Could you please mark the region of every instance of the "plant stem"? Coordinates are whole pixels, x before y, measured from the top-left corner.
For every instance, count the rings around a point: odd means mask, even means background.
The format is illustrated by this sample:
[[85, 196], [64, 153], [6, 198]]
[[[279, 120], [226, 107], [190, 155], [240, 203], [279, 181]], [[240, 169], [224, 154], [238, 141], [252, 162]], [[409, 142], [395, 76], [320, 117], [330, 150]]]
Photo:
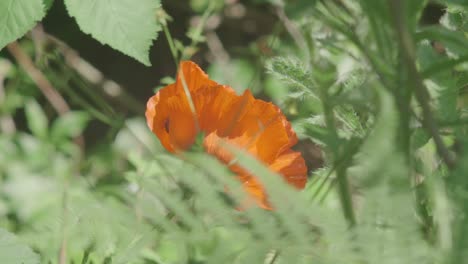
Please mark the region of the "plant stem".
[[68, 105], [61, 95], [59, 94], [50, 82], [40, 70], [35, 67], [33, 61], [29, 57], [22, 49], [17, 42], [13, 42], [7, 45], [7, 49], [17, 62], [25, 71], [30, 77], [38, 87], [43, 94], [50, 103], [59, 114], [63, 114], [71, 110]]
[[176, 68], [178, 68], [179, 61], [178, 60], [177, 50], [175, 46], [174, 42], [169, 30], [168, 31], [167, 23], [163, 23], [162, 25], [164, 33], [168, 42], [168, 43], [172, 56], [173, 57]]
[[340, 146], [339, 141], [339, 137], [335, 123], [334, 118], [333, 109], [329, 101], [328, 94], [327, 90], [321, 88], [321, 98], [323, 105], [325, 120], [328, 130], [331, 133], [333, 145], [330, 146], [333, 152], [334, 156], [334, 161], [335, 165], [338, 184], [339, 195], [344, 215], [350, 227], [354, 227], [356, 224], [356, 220], [353, 208], [352, 202], [352, 198], [346, 173], [347, 166], [341, 166], [335, 164], [340, 161], [343, 152]]
[[401, 0], [389, 0], [390, 9], [394, 19], [395, 27], [402, 55], [408, 71], [408, 77], [414, 88], [416, 98], [422, 108], [423, 124], [426, 129], [431, 135], [434, 141], [438, 154], [449, 168], [453, 169], [455, 165], [455, 157], [449, 151], [444, 144], [439, 131], [438, 126], [433, 116], [429, 102], [431, 98], [423, 82], [423, 80], [416, 66], [415, 62], [416, 60], [414, 44], [411, 33], [407, 30], [405, 15], [404, 6]]
[[346, 173], [346, 167], [339, 167], [337, 170], [337, 179], [340, 198], [340, 199], [344, 213], [345, 216], [350, 226], [353, 227], [356, 225], [356, 221], [352, 204], [352, 199], [351, 192], [350, 192], [348, 179]]
[[[134, 112], [135, 114], [139, 114], [143, 113], [145, 109], [138, 100], [128, 93], [126, 88], [112, 80], [108, 79], [102, 72], [80, 56], [78, 52], [62, 41], [51, 35], [43, 32], [46, 41], [56, 47], [61, 52], [68, 67], [62, 65], [63, 70], [77, 72], [72, 76], [70, 73], [70, 78], [80, 79], [80, 86], [86, 89], [83, 78], [91, 84], [100, 88], [106, 97], [116, 101], [119, 105], [123, 105], [130, 111]], [[99, 105], [105, 105], [108, 110], [113, 113], [115, 112], [111, 106], [99, 95], [91, 96], [95, 99], [100, 101]], [[106, 89], [106, 87], [112, 87], [113, 89]], [[79, 75], [82, 78], [78, 78]]]

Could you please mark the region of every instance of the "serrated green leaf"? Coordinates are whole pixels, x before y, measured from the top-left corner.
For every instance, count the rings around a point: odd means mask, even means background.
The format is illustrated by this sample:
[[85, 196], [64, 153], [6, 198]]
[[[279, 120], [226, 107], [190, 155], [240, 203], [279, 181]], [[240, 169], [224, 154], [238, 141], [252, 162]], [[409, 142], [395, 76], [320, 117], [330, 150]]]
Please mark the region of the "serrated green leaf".
[[45, 13], [42, 0], [2, 0], [0, 3], [0, 50], [4, 48], [8, 43], [12, 42], [26, 34], [36, 23], [44, 17]]
[[268, 62], [267, 67], [267, 71], [277, 78], [281, 81], [288, 85], [295, 91], [299, 91], [311, 96], [314, 98], [317, 98], [316, 85], [311, 77], [311, 73], [305, 70], [307, 68], [301, 62], [295, 59], [289, 58], [283, 58], [279, 57], [275, 58]]
[[2, 263], [9, 264], [34, 264], [39, 263], [39, 259], [38, 255], [33, 252], [29, 247], [21, 243], [19, 240], [14, 234], [10, 233], [5, 230], [0, 228], [0, 259]]
[[27, 101], [25, 108], [25, 110], [27, 121], [28, 126], [32, 133], [36, 136], [40, 138], [45, 138], [47, 134], [48, 128], [47, 129], [48, 123], [47, 117], [40, 106], [36, 101], [32, 100], [28, 102]]
[[149, 49], [160, 28], [156, 20], [156, 9], [160, 4], [158, 0], [141, 0], [137, 2], [130, 0], [114, 0], [110, 1], [92, 0], [65, 0], [65, 4], [70, 15], [75, 18], [81, 30], [102, 43], [106, 44], [119, 51], [137, 60], [147, 66], [151, 65], [149, 58]]

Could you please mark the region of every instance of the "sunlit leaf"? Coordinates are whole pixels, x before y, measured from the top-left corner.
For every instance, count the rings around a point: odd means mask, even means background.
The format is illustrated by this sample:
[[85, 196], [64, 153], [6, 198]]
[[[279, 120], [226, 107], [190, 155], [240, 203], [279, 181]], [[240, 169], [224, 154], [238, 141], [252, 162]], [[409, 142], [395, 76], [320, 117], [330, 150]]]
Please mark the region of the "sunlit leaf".
[[0, 51], [9, 43], [12, 42], [21, 37], [34, 27], [36, 23], [43, 18], [45, 14], [43, 2], [42, 0], [2, 0], [0, 3]]
[[111, 1], [89, 0], [65, 0], [66, 7], [70, 15], [75, 18], [82, 31], [90, 35], [102, 43], [110, 46], [148, 66], [151, 65], [149, 58], [149, 49], [160, 28], [156, 20], [156, 8], [160, 5], [158, 0], [142, 0], [137, 3], [132, 0], [115, 0]]

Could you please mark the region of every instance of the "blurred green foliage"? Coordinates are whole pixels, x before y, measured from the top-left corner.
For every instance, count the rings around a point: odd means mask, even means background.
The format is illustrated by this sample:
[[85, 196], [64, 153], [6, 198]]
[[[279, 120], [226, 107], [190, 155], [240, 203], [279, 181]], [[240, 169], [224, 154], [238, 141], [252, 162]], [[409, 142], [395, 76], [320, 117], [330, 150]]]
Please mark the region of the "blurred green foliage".
[[[318, 151], [323, 161], [319, 169], [311, 171], [307, 187], [299, 192], [282, 182], [280, 178], [242, 150], [233, 148], [239, 164], [254, 173], [265, 187], [276, 210], [268, 211], [257, 208], [236, 211], [235, 205], [247, 198], [245, 192], [229, 170], [215, 158], [196, 150], [181, 157], [167, 153], [147, 127], [141, 110], [144, 105], [73, 52], [65, 45], [47, 35], [37, 38], [37, 29], [0, 52], [0, 263], [299, 263], [464, 263], [468, 253], [468, 173], [467, 106], [468, 72], [468, 6], [465, 1], [388, 0], [294, 1], [176, 1], [193, 16], [184, 39], [175, 39], [167, 26], [180, 20], [163, 11], [167, 2], [116, 0], [112, 9], [102, 2], [69, 0], [64, 3], [84, 32], [145, 64], [149, 64], [149, 48], [158, 31], [162, 30], [175, 60], [194, 58], [211, 63], [206, 69], [212, 79], [232, 87], [239, 93], [248, 88], [258, 97], [276, 102], [289, 118], [301, 141], [298, 145], [307, 160], [312, 162], [309, 152]], [[0, 5], [0, 47], [22, 36], [47, 12], [54, 1], [6, 1]], [[231, 15], [247, 21], [248, 14], [259, 10], [276, 18], [269, 35], [260, 35], [239, 47], [223, 46], [229, 41], [222, 38], [217, 26]], [[15, 43], [66, 101], [72, 110], [58, 113], [12, 48]], [[443, 10], [443, 15], [432, 23], [420, 22], [429, 5]], [[165, 76], [160, 84], [172, 83], [174, 76]]]

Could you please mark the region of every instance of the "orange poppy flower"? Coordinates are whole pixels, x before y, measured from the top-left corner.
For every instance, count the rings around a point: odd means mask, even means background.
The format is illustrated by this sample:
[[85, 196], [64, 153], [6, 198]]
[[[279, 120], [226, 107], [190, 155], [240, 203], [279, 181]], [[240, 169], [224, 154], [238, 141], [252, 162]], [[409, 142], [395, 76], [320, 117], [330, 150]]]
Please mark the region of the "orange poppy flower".
[[233, 162], [233, 155], [219, 143], [224, 141], [245, 149], [265, 164], [272, 170], [280, 174], [286, 182], [299, 189], [304, 188], [307, 180], [307, 169], [304, 160], [299, 152], [292, 151], [291, 147], [297, 143], [297, 137], [286, 118], [278, 107], [270, 103], [254, 98], [248, 89], [239, 97], [231, 87], [218, 84], [210, 79], [194, 62], [184, 61], [180, 65], [176, 82], [165, 87], [158, 91], [147, 103], [146, 116], [148, 126], [159, 139], [164, 147], [171, 152], [179, 152], [189, 149], [194, 143], [198, 133], [203, 132], [203, 146], [206, 152], [215, 156], [224, 163], [229, 164], [229, 168], [235, 173], [247, 191], [257, 202], [260, 207], [267, 209], [271, 209], [264, 189], [257, 179]]

